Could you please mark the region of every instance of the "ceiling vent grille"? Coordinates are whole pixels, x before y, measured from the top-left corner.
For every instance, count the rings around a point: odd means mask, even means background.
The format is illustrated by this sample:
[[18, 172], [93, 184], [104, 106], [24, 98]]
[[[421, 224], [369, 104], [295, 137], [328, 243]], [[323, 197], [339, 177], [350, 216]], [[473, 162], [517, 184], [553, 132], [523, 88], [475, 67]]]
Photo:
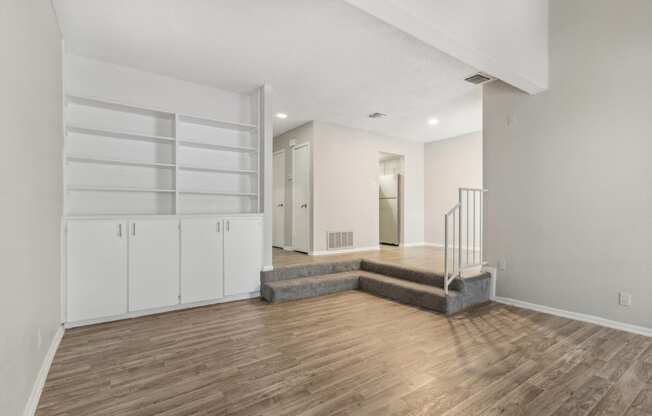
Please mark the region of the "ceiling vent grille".
[[371, 118], [375, 118], [373, 119], [379, 118], [383, 118], [387, 117], [387, 114], [376, 112], [375, 112], [371, 114], [370, 113], [368, 117]]
[[327, 232], [327, 250], [333, 250], [344, 249], [353, 247], [353, 231], [346, 231], [344, 232]]
[[478, 73], [464, 79], [466, 81], [476, 85], [485, 83], [492, 80], [492, 78], [486, 75], [479, 73]]

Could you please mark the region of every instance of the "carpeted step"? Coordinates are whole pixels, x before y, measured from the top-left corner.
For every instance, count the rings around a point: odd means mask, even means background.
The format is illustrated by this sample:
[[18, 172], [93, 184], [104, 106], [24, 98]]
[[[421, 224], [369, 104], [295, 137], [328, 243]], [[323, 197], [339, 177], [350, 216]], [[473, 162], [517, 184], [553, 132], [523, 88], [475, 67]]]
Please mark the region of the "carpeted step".
[[355, 270], [323, 275], [271, 281], [266, 282], [262, 284], [261, 293], [262, 297], [268, 301], [274, 303], [313, 297], [349, 290], [353, 290], [358, 289], [360, 272]]
[[[409, 268], [398, 265], [380, 262], [376, 261], [362, 260], [360, 268], [369, 272], [397, 278], [421, 284], [443, 288], [444, 286], [444, 279], [443, 274], [415, 268]], [[449, 287], [449, 290], [462, 291], [464, 284], [461, 280], [454, 280]]]
[[344, 261], [317, 263], [284, 267], [268, 271], [261, 272], [261, 284], [278, 281], [316, 276], [320, 276], [337, 273], [359, 270], [361, 261], [359, 260]]
[[441, 288], [398, 278], [365, 271], [361, 271], [359, 286], [361, 290], [372, 294], [397, 301], [406, 304], [420, 307], [444, 313], [449, 314], [448, 302], [462, 295], [458, 292], [454, 291], [449, 291], [448, 297]]

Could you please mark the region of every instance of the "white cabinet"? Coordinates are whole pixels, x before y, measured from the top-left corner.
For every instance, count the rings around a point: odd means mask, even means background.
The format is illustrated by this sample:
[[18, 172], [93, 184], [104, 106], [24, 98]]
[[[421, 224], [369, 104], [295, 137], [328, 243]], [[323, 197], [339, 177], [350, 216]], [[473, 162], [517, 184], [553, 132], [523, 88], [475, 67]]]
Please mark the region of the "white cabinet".
[[136, 311], [179, 304], [179, 220], [175, 219], [163, 220], [138, 220], [129, 222], [129, 311]]
[[258, 217], [231, 217], [224, 220], [225, 227], [224, 242], [224, 292], [226, 296], [251, 293], [260, 290], [260, 275], [262, 260], [262, 219]]
[[259, 291], [262, 259], [262, 218], [258, 216], [222, 217], [115, 219], [83, 219], [67, 221], [66, 260], [66, 322], [74, 325], [89, 320], [100, 321], [145, 314], [155, 310], [181, 308], [185, 304], [225, 300], [229, 297], [244, 298]]
[[127, 312], [127, 257], [126, 222], [118, 220], [97, 220], [95, 221], [71, 221], [67, 223], [66, 266], [67, 270], [66, 291], [67, 308], [66, 313], [66, 321], [81, 321], [123, 314]]
[[190, 303], [222, 298], [224, 281], [223, 276], [223, 244], [224, 224], [222, 219], [216, 218], [209, 219], [182, 219], [181, 224], [181, 303]]

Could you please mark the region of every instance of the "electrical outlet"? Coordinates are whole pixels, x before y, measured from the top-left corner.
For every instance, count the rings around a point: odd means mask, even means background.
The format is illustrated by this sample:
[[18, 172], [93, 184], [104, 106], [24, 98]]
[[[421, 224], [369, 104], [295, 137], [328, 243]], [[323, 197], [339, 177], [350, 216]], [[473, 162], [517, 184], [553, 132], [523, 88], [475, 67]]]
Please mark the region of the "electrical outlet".
[[507, 268], [507, 263], [505, 259], [499, 259], [498, 262], [497, 267], [499, 271], [505, 271]]
[[632, 295], [628, 293], [624, 292], [620, 292], [619, 295], [619, 304], [620, 306], [629, 307], [632, 305]]

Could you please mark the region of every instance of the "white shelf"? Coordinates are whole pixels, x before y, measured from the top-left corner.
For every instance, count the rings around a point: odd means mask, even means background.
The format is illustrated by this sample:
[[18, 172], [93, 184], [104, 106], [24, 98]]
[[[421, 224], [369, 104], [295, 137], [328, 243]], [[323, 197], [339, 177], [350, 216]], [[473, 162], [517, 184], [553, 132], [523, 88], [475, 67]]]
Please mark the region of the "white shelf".
[[195, 171], [204, 172], [227, 173], [249, 175], [256, 175], [258, 171], [254, 170], [227, 169], [225, 168], [216, 168], [196, 166], [186, 165], [179, 165], [179, 170]]
[[121, 131], [109, 130], [90, 128], [72, 125], [67, 125], [67, 131], [77, 133], [89, 135], [96, 135], [106, 137], [131, 140], [150, 141], [163, 142], [173, 144], [175, 140], [173, 137], [148, 135], [138, 133]]
[[178, 192], [181, 194], [185, 194], [208, 195], [225, 196], [246, 197], [257, 197], [257, 193], [250, 193], [228, 192], [213, 191], [203, 190], [183, 190]]
[[173, 119], [175, 113], [159, 109], [143, 107], [94, 97], [90, 97], [68, 94], [66, 96], [66, 104], [71, 103], [75, 104], [100, 108], [131, 113], [139, 113], [141, 114], [146, 113], [161, 118]]
[[167, 189], [145, 188], [121, 187], [113, 187], [91, 186], [81, 186], [73, 185], [67, 187], [67, 191], [75, 191], [116, 192], [128, 192], [151, 193], [174, 193], [177, 192], [173, 189]]
[[179, 115], [179, 120], [183, 122], [202, 125], [224, 129], [253, 132], [257, 130], [257, 126], [252, 124], [228, 121], [219, 120], [213, 119], [194, 116], [184, 115]]
[[86, 156], [74, 155], [67, 155], [66, 157], [67, 161], [78, 162], [92, 163], [103, 164], [111, 164], [129, 166], [140, 166], [144, 167], [165, 168], [174, 168], [177, 166], [174, 164], [160, 163], [153, 162], [133, 161], [113, 159], [90, 157]]
[[239, 152], [257, 152], [257, 148], [253, 147], [234, 146], [214, 144], [209, 143], [192, 141], [184, 140], [179, 140], [178, 144], [182, 146], [202, 148], [218, 150], [226, 151]]

